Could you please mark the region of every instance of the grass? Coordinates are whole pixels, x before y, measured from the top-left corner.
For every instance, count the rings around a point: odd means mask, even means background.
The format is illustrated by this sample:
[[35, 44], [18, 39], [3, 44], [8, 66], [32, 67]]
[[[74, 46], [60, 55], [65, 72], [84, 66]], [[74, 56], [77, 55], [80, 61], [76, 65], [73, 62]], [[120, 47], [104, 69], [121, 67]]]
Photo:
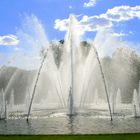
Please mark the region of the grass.
[[94, 135], [0, 135], [0, 140], [140, 140], [140, 133], [136, 133], [134, 134], [110, 134]]

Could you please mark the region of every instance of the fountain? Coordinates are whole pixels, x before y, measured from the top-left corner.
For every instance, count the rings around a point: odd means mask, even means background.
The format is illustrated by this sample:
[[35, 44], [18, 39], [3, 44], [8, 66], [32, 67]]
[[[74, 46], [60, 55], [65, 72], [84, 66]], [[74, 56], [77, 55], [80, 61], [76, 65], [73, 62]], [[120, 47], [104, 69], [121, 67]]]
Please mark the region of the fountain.
[[0, 120], [6, 119], [7, 117], [7, 102], [5, 100], [5, 96], [3, 88], [1, 91], [1, 99], [0, 97], [1, 101], [0, 108], [1, 106], [0, 115]]
[[[65, 19], [67, 31], [65, 35], [64, 40], [47, 42], [46, 34], [40, 22], [35, 18], [29, 17], [27, 23], [24, 19], [25, 24], [20, 29], [18, 36], [21, 44], [18, 46], [22, 48], [19, 52], [11, 54], [18, 56], [13, 63], [14, 64], [1, 66], [0, 73], [0, 126], [0, 133], [12, 133], [17, 134], [23, 133], [34, 134], [69, 134], [104, 133], [137, 132], [140, 130], [139, 126], [140, 112], [140, 97], [139, 64], [140, 66], [139, 55], [137, 59], [137, 53], [122, 47], [118, 48], [109, 54], [112, 46], [114, 47], [112, 37], [110, 46], [108, 46], [108, 34], [104, 40], [104, 33], [98, 41], [98, 33], [93, 41], [89, 40], [83, 41], [83, 37], [85, 40], [85, 35], [82, 31], [86, 27], [84, 23], [77, 20], [74, 15], [70, 15], [69, 19]], [[123, 42], [119, 43], [115, 46], [127, 46]], [[26, 66], [26, 62], [30, 64], [30, 67]], [[104, 55], [104, 51], [107, 51], [107, 55]], [[32, 26], [26, 27], [29, 23]], [[29, 28], [29, 32], [25, 30]], [[109, 47], [105, 50], [105, 46]], [[29, 50], [25, 47], [31, 48]], [[114, 121], [110, 123], [113, 119]]]
[[[120, 108], [125, 108], [122, 104], [121, 97], [121, 92], [119, 88], [116, 92], [114, 85], [110, 88], [110, 84], [107, 80], [103, 65], [102, 64], [102, 60], [99, 56], [99, 52], [95, 42], [88, 42], [83, 48], [81, 41], [81, 32], [79, 32], [81, 27], [74, 15], [70, 15], [68, 25], [68, 29], [64, 41], [57, 42], [55, 47], [58, 51], [59, 57], [58, 64], [55, 59], [52, 44], [47, 43], [42, 47], [40, 48], [41, 56], [41, 60], [39, 65], [38, 70], [28, 71], [23, 71], [19, 69], [15, 69], [5, 89], [5, 93], [6, 97], [10, 97], [8, 103], [10, 104], [10, 108], [14, 108], [12, 114], [15, 110], [14, 105], [17, 104], [17, 109], [26, 112], [27, 110], [27, 121], [38, 112], [48, 112], [44, 115], [53, 113], [64, 113], [70, 117], [77, 115], [75, 114], [87, 113], [90, 109], [94, 112], [96, 110], [100, 111], [105, 110], [111, 121], [112, 121], [114, 115], [118, 112]], [[24, 88], [23, 82], [20, 87], [14, 87], [14, 83], [19, 83], [18, 79], [19, 77], [23, 78], [26, 84], [26, 79], [24, 79], [24, 72], [28, 73], [27, 77], [30, 77], [31, 73], [34, 73], [31, 80], [27, 79], [27, 84]], [[139, 108], [137, 99], [138, 95], [135, 89], [133, 99], [133, 103], [135, 112], [135, 116], [138, 116]], [[22, 94], [24, 98], [22, 104], [16, 103], [18, 94]], [[21, 88], [24, 90], [16, 90]], [[93, 74], [97, 72], [97, 75]], [[20, 91], [22, 93], [16, 93]], [[85, 52], [85, 48], [87, 49]]]
[[95, 47], [93, 47], [94, 49], [94, 53], [95, 51], [96, 56], [100, 69], [101, 75], [103, 80], [104, 86], [105, 91], [107, 100], [109, 110], [111, 121], [113, 120], [112, 115], [111, 107], [109, 99], [108, 91], [105, 78], [104, 74], [101, 63], [99, 57], [98, 53]]
[[121, 90], [118, 88], [116, 95], [115, 110], [116, 110], [120, 108], [121, 102]]
[[27, 116], [27, 122], [30, 114], [30, 113], [33, 101], [36, 90], [36, 89], [38, 82], [41, 71], [45, 60], [47, 56], [47, 51], [43, 50], [43, 58], [41, 64], [39, 68], [39, 70], [37, 74], [36, 80], [35, 81], [35, 85], [34, 86], [32, 95], [31, 100], [29, 106], [29, 108]]
[[140, 80], [139, 82], [138, 93], [139, 105], [140, 107]]
[[10, 99], [10, 103], [9, 104], [11, 109], [13, 109], [14, 103], [14, 89], [12, 89]]
[[133, 102], [134, 114], [135, 118], [136, 117], [140, 116], [140, 110], [139, 101], [138, 94], [136, 89], [134, 89], [133, 96]]
[[96, 88], [94, 95], [94, 99], [93, 103], [96, 105], [100, 104], [99, 103], [98, 90]]
[[110, 94], [110, 101], [112, 113], [114, 114], [115, 110], [115, 99], [114, 94], [115, 96], [113, 89], [113, 87], [111, 87]]
[[70, 59], [71, 63], [70, 61], [71, 65], [71, 83], [69, 93], [69, 97], [68, 98], [69, 100], [68, 105], [69, 103], [68, 115], [72, 116], [73, 114], [74, 116], [74, 96], [73, 98], [74, 92], [74, 67], [73, 62], [74, 64], [73, 59], [73, 43], [72, 45], [73, 41], [73, 35], [74, 37], [72, 30], [73, 32], [73, 27], [72, 27], [74, 23], [74, 17], [72, 16], [70, 16], [69, 31], [69, 37], [68, 35], [70, 42]]
[[[68, 116], [69, 114], [70, 118], [72, 116], [76, 113], [75, 109], [77, 108], [78, 110], [79, 102], [81, 107], [85, 104], [86, 98], [88, 95], [89, 89], [90, 75], [91, 73], [89, 73], [89, 77], [87, 77], [87, 68], [90, 72], [92, 71], [88, 68], [92, 65], [92, 67], [94, 70], [95, 62], [93, 64], [87, 60], [87, 61], [81, 61], [82, 57], [81, 49], [76, 46], [80, 46], [79, 43], [80, 42], [79, 38], [80, 34], [76, 35], [75, 29], [79, 26], [77, 20], [72, 14], [69, 19], [69, 27], [68, 31], [66, 35], [65, 42], [63, 50], [62, 62], [59, 69], [56, 69], [56, 73], [60, 73], [60, 78], [59, 80], [59, 76], [55, 77], [58, 82], [56, 86], [56, 91], [59, 97], [59, 100], [64, 104], [64, 108], [66, 108], [65, 103], [67, 99]], [[27, 121], [28, 121], [32, 107], [32, 105], [34, 98], [38, 85], [41, 76], [41, 72], [44, 70], [44, 71], [49, 72], [44, 68], [45, 64], [46, 60], [50, 57], [47, 55], [49, 50], [44, 48], [42, 61], [37, 74], [36, 79], [34, 83], [32, 95], [31, 100], [29, 106], [27, 117]], [[112, 121], [112, 115], [110, 103], [108, 95], [108, 91], [107, 89], [106, 82], [102, 66], [96, 49], [92, 43], [92, 45], [90, 56], [89, 54], [91, 60], [91, 58], [96, 58], [98, 63], [102, 78], [107, 101], [111, 119]], [[78, 84], [79, 79], [80, 78], [82, 82]], [[83, 67], [85, 66], [83, 65], [90, 65], [87, 67]], [[86, 58], [82, 58], [84, 59], [86, 60]], [[81, 99], [79, 97], [80, 95]], [[81, 75], [78, 74], [80, 73]]]
[[29, 107], [30, 101], [31, 99], [30, 90], [31, 89], [27, 88], [25, 100], [24, 103], [25, 101], [25, 106], [26, 110], [25, 108], [26, 111]]

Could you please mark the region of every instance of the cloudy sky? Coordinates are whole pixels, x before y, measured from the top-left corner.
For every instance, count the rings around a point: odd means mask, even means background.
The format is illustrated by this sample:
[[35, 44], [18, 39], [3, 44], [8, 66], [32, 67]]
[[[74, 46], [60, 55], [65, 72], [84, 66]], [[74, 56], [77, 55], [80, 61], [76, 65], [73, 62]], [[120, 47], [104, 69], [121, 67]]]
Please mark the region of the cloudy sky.
[[[117, 37], [124, 41], [130, 42], [139, 46], [140, 42], [139, 36], [140, 36], [140, 0], [1, 0], [0, 3], [0, 53], [8, 54], [12, 51], [19, 51], [19, 50], [27, 47], [27, 44], [22, 42], [25, 41], [26, 37], [28, 44], [33, 45], [37, 45], [37, 43], [33, 44], [27, 38], [28, 34], [32, 35], [39, 39], [39, 43], [47, 41], [45, 40], [63, 39], [68, 25], [68, 18], [71, 13], [77, 17], [78, 22], [82, 27], [83, 32], [85, 33], [83, 39], [91, 39], [95, 37], [96, 33], [105, 31], [110, 30], [112, 31], [112, 35]], [[33, 27], [34, 25], [37, 32], [31, 33], [30, 31]], [[30, 36], [31, 39], [35, 39], [34, 38]], [[29, 21], [31, 17], [32, 21]]]

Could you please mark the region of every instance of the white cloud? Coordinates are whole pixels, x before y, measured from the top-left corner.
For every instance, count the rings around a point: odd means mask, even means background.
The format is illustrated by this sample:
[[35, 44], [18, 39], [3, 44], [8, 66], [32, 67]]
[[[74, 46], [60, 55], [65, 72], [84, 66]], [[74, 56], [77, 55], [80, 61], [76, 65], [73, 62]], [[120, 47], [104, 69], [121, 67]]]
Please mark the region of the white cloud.
[[[83, 32], [88, 31], [96, 31], [103, 30], [109, 28], [110, 28], [116, 23], [131, 20], [135, 18], [136, 18], [140, 19], [140, 6], [131, 7], [129, 6], [118, 6], [111, 9], [108, 9], [107, 12], [99, 15], [90, 16], [84, 15], [78, 22], [80, 27], [81, 25]], [[59, 30], [62, 31], [66, 31], [68, 28], [69, 23], [69, 19], [64, 19], [62, 20], [58, 19], [54, 21], [56, 22], [55, 23], [54, 28]], [[120, 36], [124, 35], [122, 34], [118, 35]]]
[[[108, 28], [112, 27], [112, 22], [104, 18], [103, 18], [96, 16], [87, 17], [89, 16], [83, 16], [80, 21], [77, 21], [77, 30], [80, 29], [82, 33], [83, 32], [89, 31], [105, 30], [103, 29]], [[60, 19], [56, 19], [55, 22], [54, 28], [60, 31], [67, 31], [69, 26], [69, 19], [65, 19], [61, 20]]]
[[70, 5], [69, 4], [69, 9], [70, 9], [74, 8]]
[[106, 19], [111, 21], [114, 22], [118, 22], [130, 20], [136, 18], [140, 19], [140, 6], [131, 7], [129, 6], [118, 6], [111, 9], [108, 9], [106, 13], [105, 14], [101, 14], [100, 17], [102, 17], [106, 18]]
[[129, 31], [129, 34], [134, 34], [133, 31]]
[[59, 30], [62, 31], [66, 31], [69, 23], [69, 19], [65, 19], [61, 20], [60, 19], [56, 19], [55, 22], [54, 28]]
[[126, 36], [128, 34], [120, 33], [122, 32], [118, 33], [114, 32], [113, 35], [114, 36], [119, 37]]
[[84, 7], [89, 8], [90, 7], [94, 7], [96, 4], [96, 0], [89, 0], [89, 1], [84, 3]]
[[4, 36], [0, 36], [0, 45], [10, 46], [12, 45], [16, 45], [20, 42], [19, 41], [15, 35], [6, 35]]
[[90, 31], [105, 30], [103, 29], [108, 28], [112, 27], [113, 23], [112, 25], [112, 22], [104, 18], [97, 16], [93, 16], [87, 17], [89, 16], [83, 16], [83, 18], [78, 22], [84, 27], [82, 29], [85, 31]]

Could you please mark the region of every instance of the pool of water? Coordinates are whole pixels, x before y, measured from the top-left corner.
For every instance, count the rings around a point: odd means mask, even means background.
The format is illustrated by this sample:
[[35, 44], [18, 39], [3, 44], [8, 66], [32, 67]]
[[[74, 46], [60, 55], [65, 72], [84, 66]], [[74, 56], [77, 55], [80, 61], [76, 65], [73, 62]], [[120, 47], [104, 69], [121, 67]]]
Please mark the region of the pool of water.
[[72, 117], [71, 118], [63, 113], [51, 113], [50, 115], [46, 116], [47, 115], [37, 117], [33, 116], [30, 117], [29, 122], [27, 122], [25, 117], [12, 117], [6, 120], [1, 120], [0, 123], [0, 134], [95, 134], [114, 133], [129, 133], [140, 132], [140, 118], [135, 118], [131, 115], [127, 115], [125, 116], [117, 114], [118, 115], [114, 115], [113, 120], [111, 123], [110, 118], [105, 112], [102, 112], [102, 115], [95, 114], [97, 113], [91, 114], [90, 112], [85, 114], [85, 113], [76, 115]]

